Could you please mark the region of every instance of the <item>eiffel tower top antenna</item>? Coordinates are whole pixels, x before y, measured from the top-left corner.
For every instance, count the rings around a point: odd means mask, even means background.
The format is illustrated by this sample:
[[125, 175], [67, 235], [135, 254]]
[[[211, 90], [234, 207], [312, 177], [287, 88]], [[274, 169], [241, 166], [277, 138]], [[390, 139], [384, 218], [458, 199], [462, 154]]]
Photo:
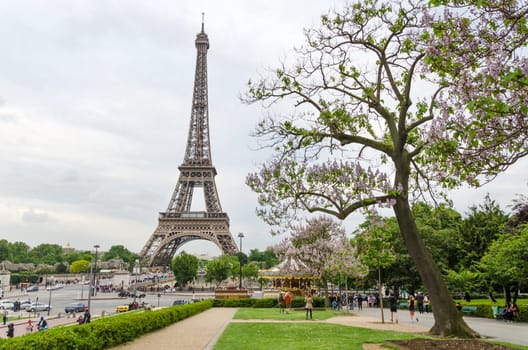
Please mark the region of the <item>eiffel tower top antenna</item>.
[[204, 33], [204, 14], [206, 13], [202, 12], [202, 19], [201, 28], [201, 32]]

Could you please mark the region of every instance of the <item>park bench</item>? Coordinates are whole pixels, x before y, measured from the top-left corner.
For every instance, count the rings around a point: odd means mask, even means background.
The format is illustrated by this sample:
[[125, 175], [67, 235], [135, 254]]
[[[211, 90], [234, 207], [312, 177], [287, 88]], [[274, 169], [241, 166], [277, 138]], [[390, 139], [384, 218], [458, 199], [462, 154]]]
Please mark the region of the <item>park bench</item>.
[[408, 303], [406, 301], [402, 301], [404, 302], [401, 302], [398, 304], [398, 308], [401, 309], [407, 309], [408, 307]]
[[502, 307], [496, 306], [492, 306], [492, 314], [494, 319], [500, 320], [502, 319], [500, 315], [503, 312], [504, 308]]
[[472, 315], [473, 314], [477, 311], [477, 306], [462, 306], [461, 311], [464, 314]]

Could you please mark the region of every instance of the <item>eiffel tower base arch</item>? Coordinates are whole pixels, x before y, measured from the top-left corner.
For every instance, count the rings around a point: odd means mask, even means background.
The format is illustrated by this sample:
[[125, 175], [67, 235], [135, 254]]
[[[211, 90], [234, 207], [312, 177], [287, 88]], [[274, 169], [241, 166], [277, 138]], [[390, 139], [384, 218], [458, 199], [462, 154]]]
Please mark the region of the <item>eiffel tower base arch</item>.
[[[206, 240], [216, 244], [221, 251], [225, 254], [235, 254], [238, 250], [230, 232], [228, 218], [204, 218], [208, 213], [195, 213], [196, 217], [176, 218], [160, 218], [158, 226], [143, 249], [140, 254], [142, 258], [142, 265], [151, 267], [158, 266], [170, 267], [172, 260], [178, 249], [186, 243], [195, 240]], [[187, 215], [191, 216], [192, 212]]]

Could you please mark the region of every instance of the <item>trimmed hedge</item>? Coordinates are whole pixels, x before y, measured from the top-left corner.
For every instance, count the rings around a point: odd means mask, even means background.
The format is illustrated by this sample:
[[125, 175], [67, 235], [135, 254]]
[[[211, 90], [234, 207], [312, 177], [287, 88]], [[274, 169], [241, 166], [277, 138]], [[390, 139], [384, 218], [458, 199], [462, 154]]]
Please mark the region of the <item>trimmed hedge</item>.
[[[265, 308], [269, 308], [278, 307], [278, 302], [277, 298], [266, 298], [260, 299], [246, 298], [244, 299], [214, 299], [213, 307], [242, 307]], [[292, 308], [301, 308], [305, 306], [304, 298], [300, 297], [294, 297], [292, 300]], [[313, 307], [324, 307], [324, 298], [320, 297], [313, 297]]]
[[0, 340], [0, 350], [25, 349], [37, 349], [41, 350], [54, 349], [58, 350], [67, 349], [90, 350], [106, 349], [135, 339], [145, 334], [165, 327], [211, 308], [213, 304], [213, 300], [207, 300], [191, 304], [179, 305], [152, 311], [137, 312], [110, 317], [100, 318], [88, 324], [53, 328], [42, 332], [38, 332], [14, 338]]
[[[477, 311], [470, 313], [471, 316], [487, 318], [493, 319], [493, 313], [490, 304], [462, 304], [462, 306], [477, 306]], [[528, 322], [528, 304], [522, 304], [518, 305], [519, 309], [519, 315], [515, 317], [513, 321]]]

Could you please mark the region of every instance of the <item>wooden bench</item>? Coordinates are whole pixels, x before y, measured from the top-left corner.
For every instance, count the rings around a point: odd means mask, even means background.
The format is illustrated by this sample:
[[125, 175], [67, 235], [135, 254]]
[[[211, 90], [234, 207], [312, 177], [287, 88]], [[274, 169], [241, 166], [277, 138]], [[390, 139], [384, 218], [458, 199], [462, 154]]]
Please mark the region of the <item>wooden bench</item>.
[[477, 310], [477, 306], [462, 306], [461, 310], [460, 310], [463, 314], [467, 314], [469, 315], [474, 314]]

